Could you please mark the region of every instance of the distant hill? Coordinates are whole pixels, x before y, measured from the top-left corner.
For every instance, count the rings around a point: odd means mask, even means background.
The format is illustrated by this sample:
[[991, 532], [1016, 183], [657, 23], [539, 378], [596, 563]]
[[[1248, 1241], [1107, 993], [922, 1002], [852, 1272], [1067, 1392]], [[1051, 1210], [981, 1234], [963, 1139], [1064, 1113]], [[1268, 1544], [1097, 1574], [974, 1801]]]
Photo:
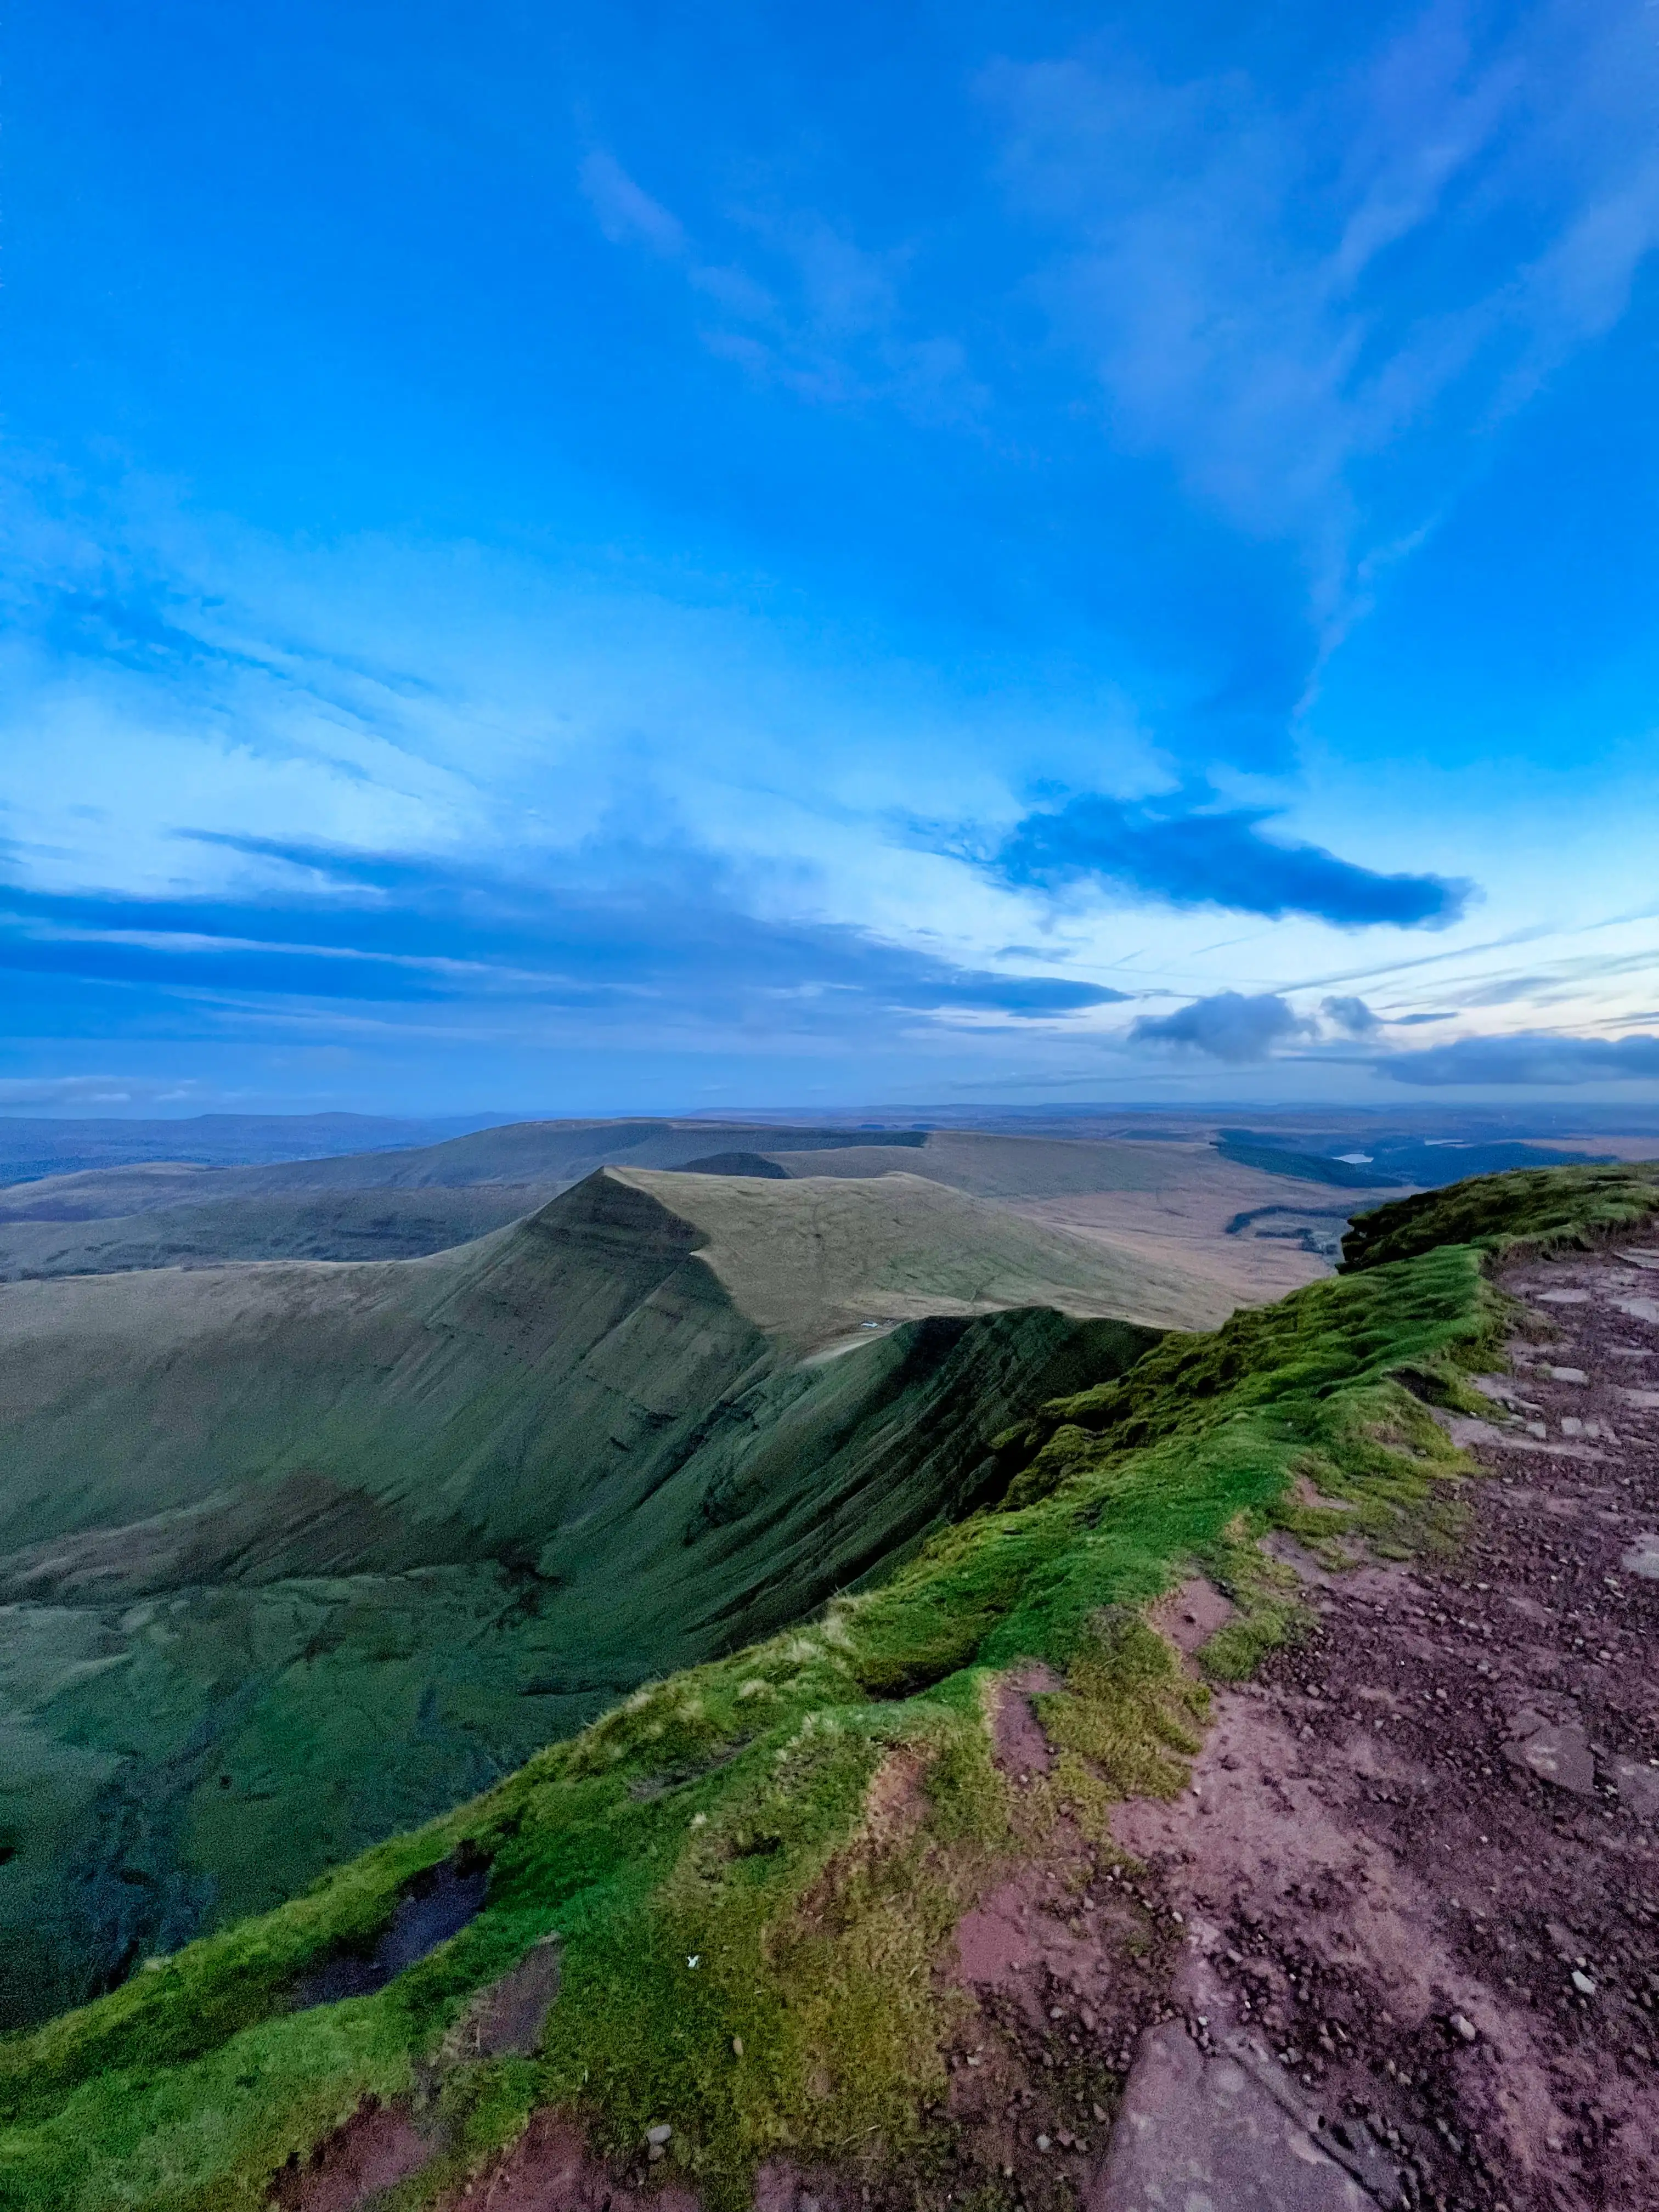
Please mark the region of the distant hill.
[[642, 1680], [744, 1644], [890, 1564], [1006, 1479], [991, 1440], [1047, 1399], [1124, 1370], [1167, 1324], [1202, 1308], [1207, 1289], [915, 1176], [770, 1180], [606, 1168], [511, 1227], [417, 1261], [168, 1269], [16, 1283], [0, 1290], [0, 1601], [10, 1608], [0, 1670], [0, 1725], [7, 1741], [0, 1887], [0, 2019], [35, 2017], [122, 1976], [138, 1955], [292, 1893], [324, 1866], [468, 1796]]
[[1217, 1152], [1231, 1162], [1294, 1179], [1349, 1188], [1399, 1187], [1443, 1188], [1466, 1179], [1528, 1169], [1613, 1164], [1611, 1157], [1528, 1140], [1467, 1137], [1429, 1139], [1389, 1133], [1369, 1138], [1362, 1150], [1347, 1139], [1348, 1152], [1337, 1152], [1338, 1138], [1324, 1145], [1298, 1146], [1275, 1134], [1224, 1128], [1215, 1141]]
[[1036, 1199], [1115, 1189], [1146, 1190], [1170, 1173], [1170, 1159], [1136, 1145], [908, 1131], [874, 1132], [643, 1120], [535, 1122], [490, 1127], [430, 1146], [214, 1168], [195, 1160], [153, 1161], [43, 1176], [0, 1189], [0, 1280], [243, 1260], [409, 1258], [455, 1246], [526, 1215], [604, 1164], [779, 1177], [831, 1175], [858, 1179], [905, 1170], [984, 1198]]
[[998, 1134], [962, 1130], [934, 1130], [925, 1136], [920, 1158], [914, 1160], [880, 1148], [892, 1143], [892, 1136], [858, 1133], [854, 1147], [808, 1162], [767, 1146], [791, 1174], [870, 1176], [914, 1170], [975, 1196], [994, 1199], [1049, 1199], [1115, 1190], [1147, 1191], [1168, 1180], [1172, 1171], [1170, 1149], [1136, 1142]]
[[414, 1118], [325, 1113], [262, 1115], [218, 1114], [176, 1118], [54, 1117], [0, 1115], [0, 1183], [158, 1160], [217, 1164], [306, 1159], [376, 1149], [428, 1144], [501, 1119], [489, 1115]]

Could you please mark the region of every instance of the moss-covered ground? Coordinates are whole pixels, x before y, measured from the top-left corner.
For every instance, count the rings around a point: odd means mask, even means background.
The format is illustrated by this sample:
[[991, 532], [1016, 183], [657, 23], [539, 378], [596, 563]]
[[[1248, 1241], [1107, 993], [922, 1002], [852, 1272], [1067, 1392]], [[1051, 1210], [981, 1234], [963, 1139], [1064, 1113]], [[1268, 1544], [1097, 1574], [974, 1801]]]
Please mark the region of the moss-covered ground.
[[[509, 2142], [540, 2105], [577, 2112], [602, 2151], [634, 2152], [653, 2122], [672, 2125], [665, 2166], [691, 2179], [714, 2212], [744, 2203], [755, 2165], [774, 2153], [856, 2168], [914, 2151], [928, 2130], [957, 1999], [938, 1966], [963, 1907], [1042, 1835], [1004, 1789], [987, 1711], [996, 1670], [1022, 1658], [1045, 1659], [1064, 1679], [1039, 1710], [1059, 1759], [1046, 1801], [1097, 1825], [1114, 1796], [1179, 1789], [1207, 1695], [1141, 1618], [1143, 1607], [1195, 1561], [1232, 1593], [1241, 1610], [1204, 1655], [1213, 1674], [1237, 1675], [1296, 1625], [1296, 1605], [1255, 1540], [1276, 1523], [1339, 1555], [1357, 1528], [1384, 1552], [1454, 1541], [1464, 1466], [1423, 1401], [1468, 1402], [1467, 1375], [1500, 1357], [1503, 1305], [1484, 1277], [1481, 1246], [1529, 1231], [1553, 1238], [1627, 1225], [1659, 1204], [1659, 1183], [1629, 1175], [1621, 1189], [1568, 1172], [1453, 1189], [1413, 1205], [1409, 1255], [1368, 1264], [1205, 1335], [1169, 1337], [1121, 1379], [1059, 1402], [1002, 1445], [1018, 1474], [1002, 1503], [936, 1536], [880, 1589], [833, 1602], [808, 1625], [647, 1688], [470, 1804], [337, 1870], [293, 1902], [147, 1966], [107, 1997], [0, 2046], [0, 2206], [38, 2212], [199, 2212], [264, 2203], [273, 2173], [372, 2099], [409, 2099], [432, 2131], [434, 2160], [386, 2205], [418, 2206]], [[374, 1995], [295, 2011], [295, 1986], [320, 1959], [372, 1943], [414, 1876], [466, 1842], [492, 1861], [488, 1905], [463, 1931]], [[562, 1987], [534, 2058], [468, 2059], [457, 2027], [474, 1995], [550, 1933], [561, 1941]]]

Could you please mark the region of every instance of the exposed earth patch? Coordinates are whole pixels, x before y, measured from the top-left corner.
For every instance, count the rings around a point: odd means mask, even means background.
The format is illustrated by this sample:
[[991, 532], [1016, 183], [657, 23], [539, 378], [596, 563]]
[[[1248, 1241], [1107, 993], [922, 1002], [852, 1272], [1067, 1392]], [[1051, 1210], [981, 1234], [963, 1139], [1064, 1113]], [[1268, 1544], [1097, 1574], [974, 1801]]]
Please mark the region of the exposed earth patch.
[[[1553, 2209], [1659, 2203], [1659, 1310], [1644, 1292], [1659, 1250], [1528, 1261], [1498, 1279], [1525, 1312], [1510, 1376], [1486, 1379], [1495, 1419], [1452, 1423], [1489, 1478], [1468, 1489], [1467, 1537], [1452, 1559], [1334, 1571], [1280, 1540], [1309, 1587], [1318, 1624], [1307, 1639], [1268, 1658], [1257, 1682], [1223, 1692], [1185, 1798], [1123, 1807], [1115, 1832], [1146, 1864], [1190, 1930], [1171, 1991], [1200, 2051], [1243, 2040], [1306, 2107], [1309, 2130], [1383, 2203]], [[1101, 2212], [1181, 2199], [1146, 2195], [1144, 2170], [1091, 2195]], [[1177, 2100], [1164, 2142], [1170, 2159], [1186, 2145]], [[1168, 2073], [1168, 2042], [1152, 2041], [1141, 2064]]]

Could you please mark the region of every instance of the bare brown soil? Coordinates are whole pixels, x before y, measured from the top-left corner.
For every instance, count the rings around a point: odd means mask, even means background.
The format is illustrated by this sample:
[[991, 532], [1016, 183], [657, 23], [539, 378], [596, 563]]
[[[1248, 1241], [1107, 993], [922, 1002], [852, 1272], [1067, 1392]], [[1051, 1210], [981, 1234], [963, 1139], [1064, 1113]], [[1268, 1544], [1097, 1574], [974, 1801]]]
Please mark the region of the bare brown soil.
[[275, 2178], [269, 2201], [282, 2212], [354, 2212], [418, 2171], [432, 2156], [434, 2146], [403, 2106], [389, 2106], [368, 2099], [349, 2121], [322, 2141], [306, 2161], [295, 2159]]
[[[1275, 1547], [1304, 1579], [1317, 1626], [1243, 1689], [1224, 1691], [1186, 1796], [1122, 1806], [1113, 1823], [1122, 1863], [1073, 1832], [963, 1922], [957, 1948], [981, 2021], [952, 2058], [955, 2172], [927, 2193], [940, 2203], [985, 2186], [1035, 2212], [1079, 2199], [1092, 2212], [1127, 2212], [1133, 2199], [1105, 2150], [1112, 2119], [1152, 2069], [1170, 2072], [1174, 2017], [1199, 2057], [1237, 2057], [1260, 2104], [1291, 2113], [1247, 2201], [1289, 2204], [1322, 2167], [1331, 2201], [1486, 2212], [1613, 2212], [1659, 2202], [1659, 1251], [1532, 1263], [1504, 1285], [1527, 1309], [1510, 1377], [1488, 1378], [1493, 1420], [1454, 1424], [1487, 1478], [1469, 1486], [1468, 1528], [1455, 1559], [1329, 1571], [1288, 1540]], [[1017, 1781], [1046, 1769], [1040, 1733], [1014, 1680], [999, 1720], [1000, 1758]], [[1218, 1594], [1194, 1581], [1156, 1609], [1158, 1625], [1188, 1652], [1224, 1617]], [[1200, 2092], [1176, 2068], [1159, 2113], [1173, 2154], [1196, 2118], [1167, 2103]]]
[[1306, 2095], [1313, 2124], [1338, 2153], [1356, 2153], [1382, 2202], [1559, 2212], [1659, 2204], [1659, 1280], [1646, 1268], [1607, 1255], [1528, 1266], [1505, 1284], [1530, 1313], [1510, 1377], [1488, 1382], [1500, 1422], [1453, 1424], [1490, 1477], [1472, 1490], [1468, 1538], [1455, 1562], [1328, 1575], [1300, 1556], [1320, 1617], [1316, 1634], [1269, 1662], [1258, 1685], [1227, 1694], [1181, 1805], [1125, 1807], [1116, 1832], [1158, 1876], [1192, 1931], [1175, 1990], [1200, 2043], [1249, 2030]]
[[444, 2200], [439, 2212], [631, 2212], [631, 2208], [648, 2204], [653, 2212], [699, 2212], [696, 2197], [678, 2183], [658, 2184], [655, 2174], [640, 2171], [619, 2177], [589, 2150], [580, 2130], [568, 2119], [547, 2112], [538, 2113], [514, 2148], [477, 2181]]

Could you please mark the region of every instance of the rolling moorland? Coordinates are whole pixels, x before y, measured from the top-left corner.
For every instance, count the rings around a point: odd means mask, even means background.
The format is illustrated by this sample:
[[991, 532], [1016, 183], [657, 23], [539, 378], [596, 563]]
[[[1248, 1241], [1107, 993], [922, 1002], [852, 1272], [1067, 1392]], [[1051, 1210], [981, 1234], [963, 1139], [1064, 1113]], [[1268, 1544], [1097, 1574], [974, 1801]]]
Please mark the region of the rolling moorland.
[[[659, 1121], [530, 1122], [489, 1127], [436, 1143], [215, 1165], [199, 1159], [136, 1161], [21, 1180], [0, 1191], [0, 1275], [15, 1278], [276, 1258], [343, 1260], [418, 1256], [468, 1241], [526, 1215], [605, 1164], [678, 1170], [755, 1133]], [[772, 1147], [837, 1148], [854, 1140], [842, 1132], [767, 1132]], [[926, 1144], [924, 1133], [896, 1133], [885, 1141], [900, 1152]]]
[[[1367, 1753], [1352, 1818], [1440, 1768], [1494, 1832], [1538, 1815], [1562, 1942], [1586, 1947], [1537, 2021], [1502, 2008], [1511, 1987], [1460, 1935], [1461, 2011], [1437, 1984], [1417, 2020], [1379, 2004], [1351, 1924], [1335, 1966], [1308, 1952], [1336, 1860], [1217, 1935], [1172, 1904], [1174, 1875], [1115, 1839], [1126, 1815], [1237, 1781], [1250, 1763], [1238, 1718], [1297, 1713], [1263, 1790], [1300, 1761], [1320, 1795], [1337, 1739], [1315, 1678], [1357, 1656], [1392, 1603], [1420, 1661], [1428, 1638], [1474, 1631], [1503, 1565], [1482, 1498], [1548, 1523], [1544, 1471], [1623, 1464], [1595, 1510], [1622, 1528], [1659, 1509], [1659, 1469], [1577, 1414], [1524, 1420], [1523, 1361], [1559, 1396], [1617, 1367], [1626, 1438], [1654, 1393], [1624, 1382], [1659, 1354], [1654, 1172], [1625, 1166], [1523, 1173], [1393, 1202], [1350, 1237], [1344, 1271], [1205, 1334], [1103, 1340], [1109, 1370], [1014, 1415], [863, 1590], [796, 1595], [762, 1640], [651, 1681], [471, 1801], [336, 1869], [292, 1901], [168, 1954], [163, 1942], [106, 1997], [0, 2045], [0, 2205], [37, 2207], [392, 2206], [631, 2202], [652, 2174], [677, 2204], [820, 2202], [1127, 2206], [1135, 2144], [1201, 2144], [1205, 2083], [1228, 2003], [1273, 2036], [1253, 2058], [1295, 2160], [1375, 2202], [1640, 2202], [1652, 2112], [1608, 2082], [1565, 2113], [1547, 2182], [1527, 2166], [1588, 2035], [1640, 2082], [1651, 2051], [1628, 1928], [1626, 2009], [1592, 2015], [1603, 1966], [1583, 1902], [1603, 1860], [1642, 1912], [1643, 1759], [1593, 1750], [1616, 1803], [1569, 1821], [1571, 1743], [1656, 1725], [1638, 1698], [1613, 1712], [1619, 1644], [1638, 1662], [1645, 1615], [1565, 1615], [1533, 1699], [1582, 1723], [1527, 1710], [1482, 1764], [1431, 1700], [1421, 1727], [1402, 1696], [1362, 1680], [1344, 1693], [1365, 1728], [1395, 1731]], [[715, 1252], [695, 1276], [705, 1304], [749, 1302], [813, 1388], [932, 1322], [836, 1356], [890, 1283], [747, 1264], [761, 1202], [828, 1203], [829, 1179], [603, 1175], [573, 1195], [666, 1242]], [[1052, 1249], [1002, 1245], [1010, 1217], [975, 1212], [997, 1250], [936, 1290], [901, 1263], [892, 1295], [953, 1299], [963, 1334], [1004, 1287], [1032, 1291]], [[198, 1389], [183, 1425], [226, 1439], [280, 1419], [282, 1389], [246, 1413]], [[1544, 1345], [1601, 1298], [1622, 1334], [1587, 1334], [1593, 1370], [1549, 1364]], [[178, 1359], [115, 1375], [129, 1438]], [[1284, 2117], [1363, 2046], [1373, 2063], [1346, 2102]], [[1179, 2019], [1184, 1943], [1250, 1995], [1214, 1990]], [[396, 1263], [396, 1280], [459, 1267], [454, 1314], [489, 1277], [489, 1240], [460, 1261]], [[1160, 2063], [1193, 2092], [1176, 2125], [1143, 2126]], [[144, 1287], [125, 1277], [13, 1286], [29, 1303]], [[1395, 1849], [1395, 1907], [1430, 1820], [1406, 1814]], [[1475, 1482], [1482, 1453], [1508, 1454], [1535, 1486]], [[1320, 1614], [1346, 1603], [1366, 1619], [1328, 1650]], [[427, 1528], [464, 1494], [411, 1486]], [[347, 1392], [339, 1433], [363, 1451], [371, 1434]], [[61, 1402], [102, 1433], [82, 1376]], [[912, 1178], [880, 1178], [878, 1211], [902, 1203]], [[1503, 1956], [1535, 1980], [1533, 1933]], [[1206, 1728], [1233, 1748], [1206, 1769]], [[1469, 1725], [1484, 1708], [1471, 1653]], [[1587, 1263], [1552, 1279], [1551, 1254]]]
[[[1032, 1116], [1015, 1128], [818, 1127], [648, 1121], [496, 1124], [435, 1143], [416, 1143], [416, 1125], [318, 1115], [287, 1126], [252, 1117], [210, 1117], [171, 1125], [180, 1158], [165, 1157], [167, 1124], [133, 1123], [123, 1157], [121, 1124], [0, 1123], [0, 1279], [270, 1259], [357, 1260], [421, 1256], [477, 1237], [526, 1215], [603, 1164], [695, 1170], [777, 1179], [787, 1175], [915, 1173], [1083, 1236], [1102, 1238], [1212, 1281], [1212, 1321], [1241, 1301], [1278, 1295], [1327, 1271], [1351, 1212], [1382, 1192], [1528, 1164], [1567, 1164], [1593, 1156], [1556, 1142], [1546, 1147], [1455, 1121], [1448, 1133], [1317, 1128], [1286, 1119], [1251, 1131], [1130, 1115], [1113, 1134]], [[237, 1128], [249, 1156], [227, 1164]], [[356, 1128], [350, 1153], [326, 1152]]]
[[210, 1166], [318, 1159], [419, 1146], [500, 1122], [507, 1117], [486, 1115], [416, 1119], [341, 1112], [270, 1115], [223, 1113], [151, 1119], [126, 1116], [34, 1116], [9, 1112], [0, 1114], [0, 1184], [152, 1162]]

